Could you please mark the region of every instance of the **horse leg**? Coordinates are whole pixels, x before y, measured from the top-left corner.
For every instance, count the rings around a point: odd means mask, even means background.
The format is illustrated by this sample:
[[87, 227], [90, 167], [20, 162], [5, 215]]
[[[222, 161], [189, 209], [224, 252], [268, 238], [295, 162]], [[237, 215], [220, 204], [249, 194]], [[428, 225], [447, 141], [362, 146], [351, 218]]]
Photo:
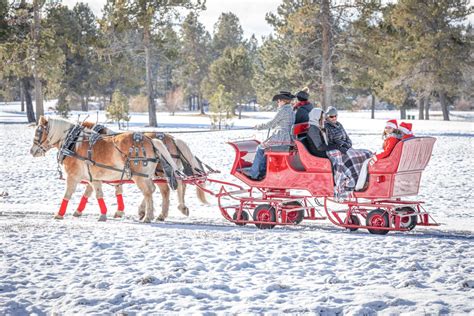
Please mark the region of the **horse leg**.
[[140, 221], [143, 220], [143, 219], [145, 216], [146, 202], [144, 198], [143, 198], [141, 203], [138, 209], [138, 216]]
[[170, 189], [167, 183], [159, 183], [158, 186], [159, 189], [162, 197], [162, 209], [161, 213], [156, 219], [156, 221], [163, 221], [168, 217], [170, 200]]
[[183, 214], [186, 216], [189, 216], [189, 210], [187, 206], [185, 204], [185, 198], [186, 184], [182, 181], [178, 181], [178, 186], [177, 190], [178, 196], [178, 202], [179, 200], [178, 208], [181, 212]]
[[114, 218], [122, 218], [124, 215], [124, 211], [123, 192], [123, 186], [120, 184], [115, 187], [115, 191], [117, 202], [117, 210], [115, 214], [114, 213]]
[[56, 219], [63, 219], [66, 212], [68, 203], [69, 201], [76, 189], [77, 185], [80, 182], [75, 179], [71, 177], [68, 177], [66, 181], [66, 191], [63, 198], [60, 208], [58, 212], [54, 217]]
[[93, 187], [89, 184], [87, 184], [87, 185], [80, 202], [76, 210], [73, 215], [74, 217], [78, 217], [82, 216], [82, 213], [88, 201], [88, 199], [91, 195], [93, 191]]
[[139, 177], [135, 177], [134, 181], [138, 187], [142, 192], [144, 196], [145, 208], [145, 215], [143, 219], [143, 222], [148, 223], [152, 220], [154, 216], [153, 197], [152, 195], [155, 190], [155, 186], [153, 182], [149, 179], [141, 178]]
[[97, 200], [100, 208], [100, 212], [101, 214], [99, 218], [99, 221], [106, 221], [107, 219], [107, 208], [103, 199], [102, 182], [98, 181], [94, 181], [93, 180], [92, 185], [94, 188]]

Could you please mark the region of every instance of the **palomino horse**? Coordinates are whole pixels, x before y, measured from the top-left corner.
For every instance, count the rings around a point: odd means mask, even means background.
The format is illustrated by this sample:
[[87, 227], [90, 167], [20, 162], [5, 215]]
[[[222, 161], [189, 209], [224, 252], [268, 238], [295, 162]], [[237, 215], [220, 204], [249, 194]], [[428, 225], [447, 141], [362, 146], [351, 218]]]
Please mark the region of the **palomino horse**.
[[[152, 139], [158, 139], [163, 142], [171, 155], [177, 167], [187, 175], [198, 175], [204, 172], [202, 167], [190, 150], [189, 146], [182, 140], [175, 138], [171, 135], [166, 133], [161, 133], [147, 132], [143, 134]], [[165, 220], [169, 214], [170, 194], [170, 189], [168, 183], [156, 183], [162, 196], [162, 209], [161, 213], [156, 220]], [[183, 181], [179, 181], [177, 189], [178, 201], [178, 208], [183, 215], [189, 216], [189, 210], [185, 203], [185, 199], [186, 185]], [[124, 215], [123, 188], [121, 184], [115, 185], [115, 193], [117, 201], [117, 210], [114, 217], [121, 217]], [[73, 215], [77, 217], [81, 215], [93, 190], [92, 186], [88, 184], [82, 197], [77, 209]], [[82, 122], [83, 126], [94, 130], [103, 135], [116, 135], [116, 133], [106, 127], [89, 122]], [[199, 186], [196, 186], [196, 195], [202, 203], [207, 204], [205, 193]], [[145, 215], [144, 206], [145, 205], [143, 200], [139, 208], [139, 218], [141, 219]], [[163, 176], [162, 167], [158, 161], [156, 174], [159, 178]]]
[[30, 152], [35, 157], [44, 156], [49, 149], [56, 148], [60, 151], [58, 157], [67, 176], [66, 181], [66, 189], [60, 209], [55, 219], [63, 219], [68, 203], [78, 184], [82, 181], [88, 181], [94, 189], [101, 211], [100, 221], [106, 220], [106, 207], [103, 200], [102, 181], [114, 181], [126, 179], [131, 179], [143, 193], [145, 214], [142, 221], [149, 222], [154, 218], [154, 211], [152, 194], [155, 188], [152, 178], [155, 172], [158, 161], [167, 166], [173, 176], [177, 170], [176, 166], [165, 146], [160, 140], [150, 139], [131, 132], [92, 139], [93, 132], [63, 119], [40, 117], [39, 123], [35, 130], [34, 140]]

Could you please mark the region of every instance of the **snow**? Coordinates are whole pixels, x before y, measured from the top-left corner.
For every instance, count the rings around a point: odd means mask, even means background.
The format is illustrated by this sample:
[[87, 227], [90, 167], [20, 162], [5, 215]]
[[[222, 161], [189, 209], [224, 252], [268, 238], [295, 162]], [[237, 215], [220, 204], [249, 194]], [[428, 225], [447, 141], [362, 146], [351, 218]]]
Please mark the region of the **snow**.
[[[17, 104], [0, 104], [1, 183], [0, 188], [0, 314], [12, 315], [35, 314], [154, 314], [158, 313], [227, 314], [278, 314], [282, 313], [327, 315], [458, 314], [474, 314], [474, 228], [473, 165], [474, 116], [470, 113], [459, 113], [453, 121], [413, 121], [415, 134], [437, 137], [432, 159], [423, 174], [420, 193], [417, 199], [426, 201], [425, 207], [442, 226], [431, 228], [417, 227], [410, 233], [390, 233], [385, 236], [370, 235], [366, 231], [348, 232], [325, 221], [303, 223], [299, 226], [260, 230], [252, 225], [240, 227], [226, 221], [219, 212], [215, 199], [208, 197], [210, 205], [203, 205], [197, 199], [193, 188], [188, 188], [186, 200], [191, 216], [185, 217], [178, 211], [176, 194], [172, 193], [170, 216], [165, 223], [142, 224], [135, 214], [142, 196], [131, 184], [125, 187], [126, 218], [118, 220], [111, 217], [116, 207], [112, 187], [105, 186], [105, 200], [109, 208], [108, 222], [98, 222], [99, 207], [92, 197], [82, 218], [71, 217], [85, 187], [80, 187], [72, 198], [64, 221], [56, 221], [51, 218], [58, 209], [66, 184], [58, 179], [55, 149], [40, 159], [29, 155], [34, 128], [28, 125]], [[227, 141], [244, 138], [264, 138], [267, 133], [251, 130], [174, 134], [188, 143], [195, 154], [205, 162], [222, 171], [213, 178], [240, 183], [228, 174], [233, 160], [233, 152]], [[369, 120], [369, 112], [340, 112], [340, 120], [348, 131], [356, 148], [380, 149], [383, 124], [387, 118], [398, 118], [398, 112], [376, 112], [377, 120]], [[159, 112], [158, 121], [162, 131], [205, 130], [210, 126], [209, 118], [187, 113], [178, 113], [175, 117]], [[235, 128], [248, 128], [271, 117], [273, 113], [245, 113], [245, 119], [233, 121]], [[142, 114], [132, 114], [131, 129], [143, 129], [148, 117]], [[154, 199], [159, 214], [160, 196], [156, 192]], [[98, 121], [103, 122], [104, 114], [98, 112]], [[89, 119], [95, 121], [97, 113], [93, 112]], [[77, 120], [77, 111], [71, 118]]]

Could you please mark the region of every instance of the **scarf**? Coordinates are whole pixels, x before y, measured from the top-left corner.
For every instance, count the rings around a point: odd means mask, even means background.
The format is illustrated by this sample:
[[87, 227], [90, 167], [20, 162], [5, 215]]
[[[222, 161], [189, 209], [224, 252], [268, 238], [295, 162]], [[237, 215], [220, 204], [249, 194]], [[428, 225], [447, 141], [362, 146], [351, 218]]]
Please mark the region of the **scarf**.
[[301, 101], [297, 102], [297, 103], [293, 105], [293, 110], [295, 110], [300, 107], [306, 105], [310, 103], [309, 101]]

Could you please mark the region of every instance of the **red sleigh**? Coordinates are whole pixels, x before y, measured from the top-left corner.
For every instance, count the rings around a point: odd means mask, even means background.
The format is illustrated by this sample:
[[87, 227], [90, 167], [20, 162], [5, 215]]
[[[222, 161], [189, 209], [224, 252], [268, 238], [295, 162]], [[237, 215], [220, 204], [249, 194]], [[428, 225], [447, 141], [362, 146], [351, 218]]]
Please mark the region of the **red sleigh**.
[[[260, 228], [272, 228], [276, 225], [294, 225], [306, 220], [319, 220], [328, 218], [334, 224], [352, 230], [364, 228], [375, 234], [386, 234], [389, 230], [400, 231], [412, 230], [416, 226], [429, 226], [438, 225], [422, 206], [423, 202], [414, 200], [402, 200], [402, 198], [418, 195], [422, 173], [429, 161], [436, 138], [430, 137], [414, 137], [398, 143], [389, 157], [379, 160], [369, 168], [368, 183], [363, 191], [353, 192], [353, 198], [339, 203], [333, 197], [334, 185], [330, 159], [316, 157], [310, 154], [299, 139], [293, 143], [269, 147], [265, 153], [267, 157], [267, 175], [259, 181], [252, 180], [242, 173], [242, 169], [251, 166], [259, 142], [255, 140], [238, 141], [229, 143], [235, 150], [235, 159], [230, 173], [246, 184], [248, 188], [237, 186], [238, 190], [227, 190], [224, 185], [217, 195], [221, 212], [224, 217], [238, 225], [253, 224]], [[304, 131], [304, 127], [295, 126], [295, 134]], [[330, 208], [332, 204], [336, 209]], [[365, 223], [360, 222], [365, 218]]]

